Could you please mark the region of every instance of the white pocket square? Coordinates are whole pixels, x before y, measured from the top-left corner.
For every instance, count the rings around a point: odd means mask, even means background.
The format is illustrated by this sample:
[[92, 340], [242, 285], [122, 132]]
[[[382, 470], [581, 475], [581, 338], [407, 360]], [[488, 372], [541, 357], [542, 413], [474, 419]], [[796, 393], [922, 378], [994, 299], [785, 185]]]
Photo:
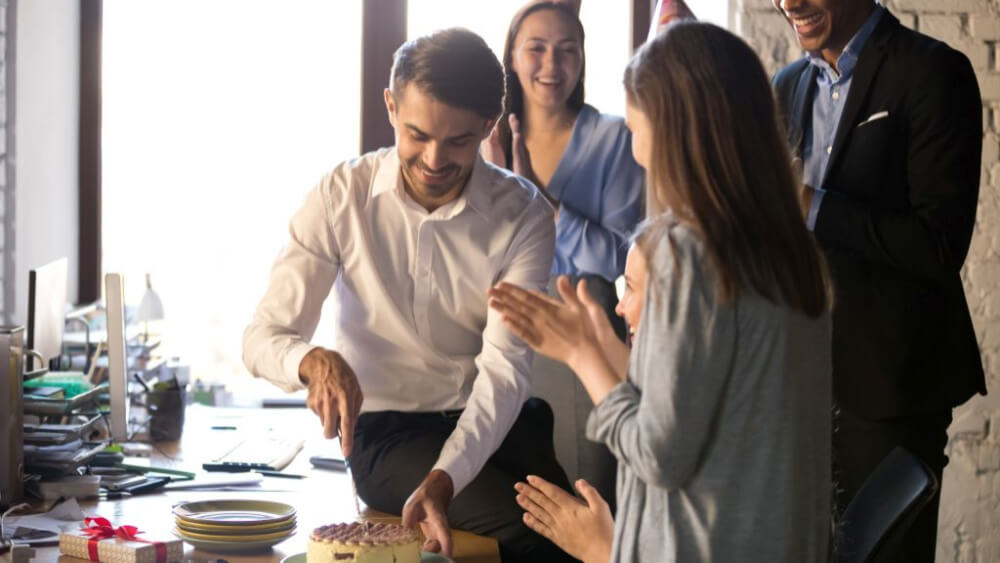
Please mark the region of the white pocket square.
[[872, 122], [882, 119], [886, 118], [890, 115], [888, 111], [880, 111], [869, 116], [866, 120], [862, 122], [858, 125], [859, 127]]

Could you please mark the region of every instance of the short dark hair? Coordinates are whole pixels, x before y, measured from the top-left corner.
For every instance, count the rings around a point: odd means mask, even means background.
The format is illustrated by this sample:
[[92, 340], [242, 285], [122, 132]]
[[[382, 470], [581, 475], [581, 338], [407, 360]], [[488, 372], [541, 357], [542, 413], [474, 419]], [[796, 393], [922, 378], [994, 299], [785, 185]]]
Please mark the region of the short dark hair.
[[451, 28], [405, 42], [395, 53], [390, 78], [390, 89], [397, 102], [408, 83], [412, 83], [436, 99], [450, 106], [471, 111], [487, 119], [497, 118], [503, 110], [504, 76], [501, 64], [482, 38], [470, 31], [462, 28]]

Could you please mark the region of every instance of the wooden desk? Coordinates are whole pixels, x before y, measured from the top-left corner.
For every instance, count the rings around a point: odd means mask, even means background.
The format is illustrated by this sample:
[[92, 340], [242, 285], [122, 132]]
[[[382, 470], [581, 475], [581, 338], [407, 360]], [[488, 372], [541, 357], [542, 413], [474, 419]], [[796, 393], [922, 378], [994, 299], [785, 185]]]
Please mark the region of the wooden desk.
[[[378, 513], [362, 507], [362, 515], [356, 511], [350, 479], [345, 473], [312, 469], [308, 461], [311, 455], [338, 456], [340, 451], [336, 441], [323, 440], [321, 427], [314, 414], [304, 409], [216, 409], [195, 405], [188, 407], [183, 439], [178, 443], [158, 444], [150, 465], [198, 471], [202, 462], [224, 452], [227, 443], [235, 443], [243, 436], [270, 429], [295, 431], [307, 441], [305, 447], [284, 472], [307, 475], [305, 480], [265, 477], [258, 490], [197, 492], [193, 491], [174, 491], [115, 500], [92, 500], [79, 502], [87, 516], [98, 515], [110, 519], [116, 526], [126, 524], [136, 525], [150, 537], [171, 537], [174, 519], [170, 508], [179, 502], [223, 498], [248, 498], [284, 502], [297, 508], [297, 533], [265, 553], [246, 555], [208, 553], [186, 544], [185, 560], [194, 562], [265, 563], [279, 562], [283, 557], [305, 551], [311, 530], [323, 524], [358, 520], [399, 521], [398, 517]], [[454, 560], [458, 563], [500, 563], [496, 540], [465, 532], [454, 531]], [[84, 560], [58, 555], [58, 547], [36, 548], [36, 562], [77, 563]], [[236, 426], [237, 430], [212, 430], [211, 426]]]

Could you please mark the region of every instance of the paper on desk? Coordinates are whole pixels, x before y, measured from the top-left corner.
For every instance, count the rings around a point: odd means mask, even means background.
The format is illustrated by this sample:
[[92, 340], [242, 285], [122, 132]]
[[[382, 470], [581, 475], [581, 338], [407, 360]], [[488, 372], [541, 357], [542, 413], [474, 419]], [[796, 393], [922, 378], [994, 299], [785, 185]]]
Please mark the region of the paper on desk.
[[81, 510], [75, 498], [71, 498], [58, 504], [46, 513], [21, 516], [9, 516], [4, 519], [4, 526], [5, 534], [13, 532], [16, 528], [29, 528], [51, 532], [57, 536], [63, 531], [78, 528], [85, 515]]
[[236, 485], [243, 486], [258, 486], [264, 478], [262, 474], [250, 472], [245, 473], [217, 473], [199, 474], [192, 480], [172, 482], [164, 486], [164, 490], [181, 490], [204, 489], [210, 488], [215, 489], [219, 489]]

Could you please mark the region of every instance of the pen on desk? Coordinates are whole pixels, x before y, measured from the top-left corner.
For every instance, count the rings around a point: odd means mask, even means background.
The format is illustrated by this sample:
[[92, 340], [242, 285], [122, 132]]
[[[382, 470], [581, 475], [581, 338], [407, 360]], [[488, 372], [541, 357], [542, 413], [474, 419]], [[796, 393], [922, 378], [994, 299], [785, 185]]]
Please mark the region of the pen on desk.
[[124, 498], [132, 496], [132, 494], [126, 491], [107, 491], [103, 496], [99, 496], [99, 498], [110, 500]]
[[144, 473], [155, 473], [173, 475], [189, 479], [193, 479], [196, 473], [174, 469], [150, 466], [136, 465], [121, 463], [115, 466], [129, 470]]
[[236, 426], [224, 425], [215, 425], [211, 426], [212, 431], [213, 430], [236, 430], [237, 428]]
[[303, 479], [307, 477], [305, 475], [291, 474], [278, 471], [256, 469], [254, 472], [265, 476], [295, 479]]
[[142, 378], [140, 374], [136, 372], [133, 372], [132, 377], [142, 386], [146, 393], [150, 393], [151, 391], [146, 381]]

